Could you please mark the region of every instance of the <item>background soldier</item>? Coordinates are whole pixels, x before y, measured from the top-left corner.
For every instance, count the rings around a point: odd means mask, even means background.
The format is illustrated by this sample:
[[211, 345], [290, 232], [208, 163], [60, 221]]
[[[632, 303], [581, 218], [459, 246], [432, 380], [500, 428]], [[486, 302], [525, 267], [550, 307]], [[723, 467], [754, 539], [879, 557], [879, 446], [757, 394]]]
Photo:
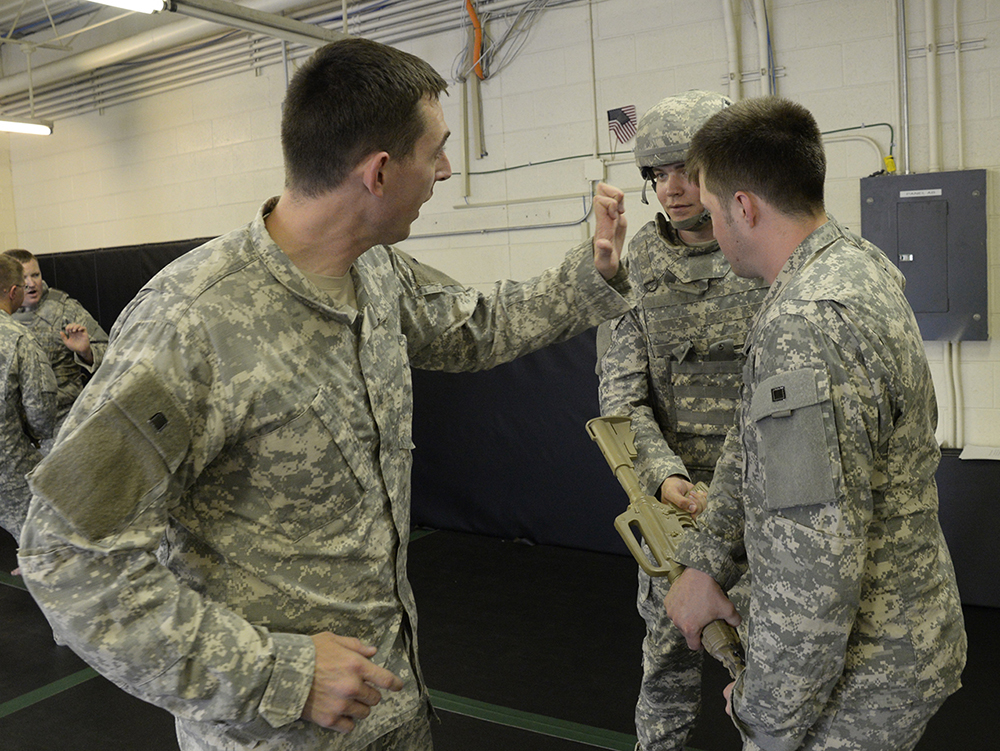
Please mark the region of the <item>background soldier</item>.
[[[695, 481], [709, 482], [728, 428], [733, 424], [743, 360], [742, 351], [750, 321], [767, 289], [762, 279], [741, 279], [734, 274], [714, 238], [712, 219], [700, 200], [698, 185], [687, 180], [685, 161], [690, 140], [702, 123], [731, 102], [717, 93], [692, 91], [666, 98], [642, 116], [637, 128], [635, 158], [644, 180], [652, 182], [664, 212], [643, 226], [630, 242], [627, 258], [632, 286], [641, 297], [638, 307], [612, 324], [602, 324], [601, 341], [611, 340], [601, 362], [600, 398], [602, 415], [630, 415], [636, 434], [636, 469], [648, 494], [696, 513], [705, 500], [689, 493]], [[702, 655], [687, 649], [684, 638], [666, 616], [662, 603], [668, 584], [665, 577], [651, 578], [640, 569], [637, 605], [647, 627], [643, 647], [643, 677], [635, 715], [639, 747], [647, 751], [681, 751], [699, 712]]]
[[0, 393], [3, 415], [0, 425], [0, 525], [18, 539], [29, 505], [31, 495], [25, 475], [42, 459], [38, 449], [38, 440], [51, 436], [55, 422], [56, 383], [53, 373], [44, 354], [30, 333], [10, 316], [20, 307], [23, 298], [22, 267], [15, 259], [0, 256]]
[[695, 649], [700, 646], [701, 628], [718, 617], [738, 626], [741, 617], [719, 588], [732, 546], [745, 542], [750, 572], [751, 598], [746, 620], [747, 667], [725, 691], [746, 751], [907, 751], [916, 745], [929, 719], [960, 683], [967, 645], [955, 574], [938, 519], [935, 394], [921, 336], [903, 292], [904, 277], [879, 249], [847, 232], [824, 210], [825, 158], [820, 130], [811, 114], [800, 105], [774, 97], [744, 100], [712, 117], [693, 138], [688, 164], [713, 215], [718, 243], [739, 275], [765, 278], [771, 287], [749, 333], [737, 428], [728, 437], [699, 527], [684, 534], [677, 559], [688, 567], [666, 594], [667, 611]]
[[20, 309], [14, 313], [14, 319], [29, 329], [44, 351], [55, 374], [58, 387], [56, 410], [57, 430], [90, 376], [100, 364], [108, 344], [108, 336], [84, 306], [61, 290], [50, 288], [42, 277], [37, 259], [31, 252], [23, 249], [12, 249], [4, 252], [22, 264], [24, 280], [24, 301]]

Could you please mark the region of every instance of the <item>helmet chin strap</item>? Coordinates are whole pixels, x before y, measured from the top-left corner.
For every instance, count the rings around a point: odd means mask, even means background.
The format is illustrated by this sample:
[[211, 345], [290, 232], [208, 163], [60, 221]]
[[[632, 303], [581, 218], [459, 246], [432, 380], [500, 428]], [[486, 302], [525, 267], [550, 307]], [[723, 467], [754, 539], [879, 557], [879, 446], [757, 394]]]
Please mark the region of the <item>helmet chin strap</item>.
[[688, 231], [695, 231], [700, 229], [706, 225], [711, 219], [711, 214], [707, 209], [702, 211], [699, 215], [691, 217], [685, 220], [677, 221], [668, 218], [672, 227], [677, 230]]
[[[667, 220], [675, 230], [690, 231], [697, 231], [706, 225], [711, 219], [711, 213], [705, 208], [699, 215], [680, 221], [675, 221], [666, 216]], [[645, 206], [649, 203], [646, 196], [647, 187], [651, 181], [644, 179], [641, 197], [641, 201]]]

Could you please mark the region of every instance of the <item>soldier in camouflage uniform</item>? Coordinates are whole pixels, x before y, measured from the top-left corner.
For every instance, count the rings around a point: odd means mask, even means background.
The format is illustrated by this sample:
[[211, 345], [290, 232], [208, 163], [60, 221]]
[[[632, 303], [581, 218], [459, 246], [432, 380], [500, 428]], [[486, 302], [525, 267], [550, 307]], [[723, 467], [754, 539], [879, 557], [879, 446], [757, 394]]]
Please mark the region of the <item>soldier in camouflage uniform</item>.
[[750, 567], [751, 599], [743, 626], [748, 666], [726, 690], [733, 719], [750, 751], [909, 751], [945, 698], [958, 689], [967, 651], [962, 612], [952, 564], [938, 519], [935, 395], [918, 327], [904, 296], [902, 275], [877, 248], [844, 230], [824, 209], [825, 158], [819, 129], [810, 113], [799, 105], [772, 97], [740, 102], [710, 119], [693, 139], [688, 165], [700, 181], [702, 199], [713, 214], [717, 240], [737, 274], [764, 277], [771, 286], [748, 336], [737, 428], [728, 436], [699, 529], [684, 536], [678, 558], [688, 567], [665, 598], [669, 615], [696, 648], [702, 626], [718, 617], [736, 625], [742, 620], [717, 585], [735, 545], [746, 545]]
[[4, 252], [21, 263], [24, 269], [25, 297], [23, 305], [14, 315], [14, 319], [29, 329], [44, 351], [56, 376], [58, 387], [56, 411], [57, 428], [65, 418], [89, 377], [100, 364], [108, 344], [108, 336], [94, 318], [79, 302], [60, 290], [51, 288], [43, 280], [37, 260], [31, 251], [15, 249]]
[[22, 267], [14, 259], [0, 256], [0, 394], [3, 400], [3, 420], [0, 426], [0, 525], [18, 539], [27, 512], [31, 494], [25, 477], [42, 458], [38, 450], [38, 440], [51, 436], [55, 421], [55, 378], [43, 352], [26, 329], [12, 319], [11, 314], [19, 308], [23, 300]]
[[411, 55], [359, 37], [324, 46], [299, 70], [288, 88], [281, 125], [288, 183], [281, 197], [269, 200], [251, 223], [177, 259], [148, 283], [117, 320], [105, 361], [72, 410], [55, 446], [31, 478], [34, 495], [19, 560], [28, 586], [61, 639], [117, 684], [176, 715], [180, 748], [321, 751], [374, 748], [422, 751], [430, 748], [428, 693], [419, 668], [414, 597], [406, 576], [413, 412], [410, 367], [466, 372], [491, 367], [622, 314], [634, 303], [618, 260], [624, 239], [620, 192], [602, 185], [596, 198], [598, 238], [570, 251], [561, 265], [523, 283], [499, 282], [490, 294], [477, 293], [386, 244], [403, 240], [436, 182], [452, 174], [444, 148], [448, 133], [438, 98], [446, 83], [427, 63]]
[[[747, 328], [767, 289], [762, 279], [746, 280], [734, 274], [713, 236], [712, 219], [699, 200], [698, 186], [687, 180], [683, 167], [690, 139], [704, 121], [731, 102], [715, 92], [691, 91], [666, 98], [642, 116], [637, 129], [635, 157], [644, 180], [652, 182], [664, 212], [641, 228], [630, 243], [627, 258], [632, 285], [641, 299], [637, 307], [615, 322], [602, 325], [602, 339], [609, 332], [610, 343], [600, 362], [600, 398], [602, 415], [628, 415], [636, 432], [636, 469], [648, 493], [687, 510], [698, 500], [689, 495], [693, 482], [710, 480], [727, 431], [734, 422]], [[688, 650], [684, 638], [666, 616], [662, 603], [669, 585], [665, 577], [652, 578], [640, 569], [637, 606], [647, 626], [643, 646], [643, 677], [635, 714], [639, 748], [645, 751], [682, 751], [699, 712], [702, 654]]]

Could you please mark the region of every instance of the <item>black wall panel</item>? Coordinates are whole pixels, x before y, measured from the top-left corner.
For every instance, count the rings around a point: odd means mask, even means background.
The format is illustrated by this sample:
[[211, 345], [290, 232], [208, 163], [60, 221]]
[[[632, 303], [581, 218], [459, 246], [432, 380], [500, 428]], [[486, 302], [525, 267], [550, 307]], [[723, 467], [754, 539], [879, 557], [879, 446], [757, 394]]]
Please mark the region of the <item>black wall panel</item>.
[[105, 331], [109, 332], [117, 316], [148, 280], [171, 261], [205, 242], [208, 238], [89, 250], [37, 256], [43, 278], [49, 286], [65, 291], [84, 305], [97, 320]]

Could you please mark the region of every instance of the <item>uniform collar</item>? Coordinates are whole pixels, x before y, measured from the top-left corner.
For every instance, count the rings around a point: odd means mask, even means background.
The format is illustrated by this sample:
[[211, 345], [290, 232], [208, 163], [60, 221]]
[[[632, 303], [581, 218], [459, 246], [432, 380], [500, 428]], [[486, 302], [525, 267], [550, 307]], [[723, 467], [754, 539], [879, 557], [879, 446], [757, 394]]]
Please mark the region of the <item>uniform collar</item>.
[[388, 249], [383, 246], [376, 246], [363, 253], [352, 265], [350, 272], [354, 279], [359, 310], [355, 311], [334, 305], [328, 296], [311, 283], [274, 241], [266, 229], [265, 219], [278, 202], [278, 197], [273, 197], [264, 203], [249, 228], [253, 245], [265, 266], [276, 280], [305, 303], [350, 326], [359, 314], [374, 316], [372, 323], [376, 324], [387, 316], [388, 306], [385, 296], [381, 292], [391, 287], [378, 278], [385, 275], [387, 263], [380, 263]]

